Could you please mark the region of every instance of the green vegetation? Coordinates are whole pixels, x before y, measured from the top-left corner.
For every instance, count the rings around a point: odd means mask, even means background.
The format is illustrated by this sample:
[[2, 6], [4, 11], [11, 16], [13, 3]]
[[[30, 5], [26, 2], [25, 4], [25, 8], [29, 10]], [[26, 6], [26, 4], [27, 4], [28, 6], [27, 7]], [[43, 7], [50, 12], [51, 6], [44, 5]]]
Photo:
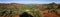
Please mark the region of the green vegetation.
[[[6, 7], [0, 7], [0, 16], [6, 16], [9, 15], [9, 17], [13, 16], [13, 15], [19, 15], [22, 14], [23, 12], [28, 12], [29, 14], [32, 14], [34, 17], [38, 16], [37, 17], [42, 17], [41, 14], [40, 10], [42, 11], [42, 10], [48, 10], [49, 12], [48, 13], [50, 13], [52, 11], [54, 12], [57, 13], [57, 9], [58, 7], [57, 8], [54, 8], [54, 6], [53, 5], [47, 5], [47, 8], [44, 9], [42, 8], [41, 10], [40, 7], [37, 6], [37, 5], [36, 6], [31, 4], [22, 5], [21, 6], [16, 4], [16, 5], [13, 5], [11, 4], [10, 6], [13, 6], [13, 7], [11, 7], [11, 9], [10, 8], [7, 8], [7, 6]], [[17, 6], [19, 6], [18, 8]], [[50, 11], [50, 10], [52, 10]], [[8, 5], [9, 6], [9, 5]], [[40, 5], [39, 5], [40, 6]], [[22, 7], [21, 7], [22, 6]], [[30, 12], [30, 13], [29, 12]]]

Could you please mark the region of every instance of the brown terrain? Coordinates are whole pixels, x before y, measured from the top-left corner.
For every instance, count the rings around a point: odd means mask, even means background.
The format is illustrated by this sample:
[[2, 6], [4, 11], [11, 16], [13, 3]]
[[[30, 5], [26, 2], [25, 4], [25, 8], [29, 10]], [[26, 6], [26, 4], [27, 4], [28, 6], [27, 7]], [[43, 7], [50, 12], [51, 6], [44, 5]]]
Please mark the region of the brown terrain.
[[[53, 3], [49, 3], [49, 4], [18, 4], [18, 3], [9, 3], [9, 4], [0, 3], [0, 17], [21, 17], [19, 15], [22, 14], [23, 12], [27, 12], [32, 15], [33, 17], [60, 17], [60, 7], [59, 6], [60, 6], [60, 4], [57, 4], [53, 2]], [[25, 6], [30, 6], [26, 8], [29, 8], [30, 9], [30, 11], [25, 11]], [[32, 7], [33, 6], [37, 7], [35, 11], [34, 7], [33, 7], [33, 9], [30, 9], [29, 7], [31, 6]], [[4, 12], [5, 10], [7, 11], [7, 14], [1, 12]], [[9, 14], [9, 13], [12, 13], [12, 14]], [[13, 13], [12, 12], [13, 12]], [[3, 14], [3, 15], [2, 15]]]

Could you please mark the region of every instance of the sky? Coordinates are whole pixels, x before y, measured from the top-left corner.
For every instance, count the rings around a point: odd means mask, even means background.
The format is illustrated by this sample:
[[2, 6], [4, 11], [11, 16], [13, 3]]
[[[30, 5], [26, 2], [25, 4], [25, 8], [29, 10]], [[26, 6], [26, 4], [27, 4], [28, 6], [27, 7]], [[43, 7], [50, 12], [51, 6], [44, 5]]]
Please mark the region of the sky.
[[60, 3], [60, 0], [0, 0], [0, 3], [17, 3], [28, 4], [45, 4], [55, 2], [56, 3]]

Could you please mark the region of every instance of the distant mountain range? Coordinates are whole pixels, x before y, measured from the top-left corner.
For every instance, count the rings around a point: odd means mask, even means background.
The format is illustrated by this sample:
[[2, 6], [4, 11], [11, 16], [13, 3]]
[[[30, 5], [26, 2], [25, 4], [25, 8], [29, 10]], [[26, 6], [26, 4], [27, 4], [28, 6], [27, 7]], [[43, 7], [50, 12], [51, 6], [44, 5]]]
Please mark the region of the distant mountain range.
[[[25, 7], [31, 6], [29, 7], [33, 6], [38, 7], [42, 6], [46, 6], [55, 4], [57, 3], [52, 2], [54, 3], [44, 4], [26, 4], [14, 3], [0, 3], [0, 7], [10, 7], [11, 6], [22, 7], [27, 6]], [[60, 4], [57, 4], [59, 8]]]

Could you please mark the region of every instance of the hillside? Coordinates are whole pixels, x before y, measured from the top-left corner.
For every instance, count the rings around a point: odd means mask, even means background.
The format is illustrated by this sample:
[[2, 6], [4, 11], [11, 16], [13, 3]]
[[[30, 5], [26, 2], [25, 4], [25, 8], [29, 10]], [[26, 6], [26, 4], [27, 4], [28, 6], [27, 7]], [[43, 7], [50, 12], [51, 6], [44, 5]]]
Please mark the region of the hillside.
[[[47, 17], [45, 16], [50, 17], [52, 17], [51, 13], [52, 15], [53, 13], [53, 17], [58, 16], [59, 16], [60, 12], [59, 14], [60, 9], [59, 5], [60, 7], [60, 4], [53, 3], [47, 4], [25, 4], [13, 3], [0, 3], [0, 16], [7, 16], [5, 15], [12, 16], [19, 15], [23, 13], [24, 12], [28, 12], [26, 13], [30, 14], [35, 17]], [[57, 15], [56, 16], [56, 14], [57, 14]], [[49, 15], [51, 16], [48, 16]]]

